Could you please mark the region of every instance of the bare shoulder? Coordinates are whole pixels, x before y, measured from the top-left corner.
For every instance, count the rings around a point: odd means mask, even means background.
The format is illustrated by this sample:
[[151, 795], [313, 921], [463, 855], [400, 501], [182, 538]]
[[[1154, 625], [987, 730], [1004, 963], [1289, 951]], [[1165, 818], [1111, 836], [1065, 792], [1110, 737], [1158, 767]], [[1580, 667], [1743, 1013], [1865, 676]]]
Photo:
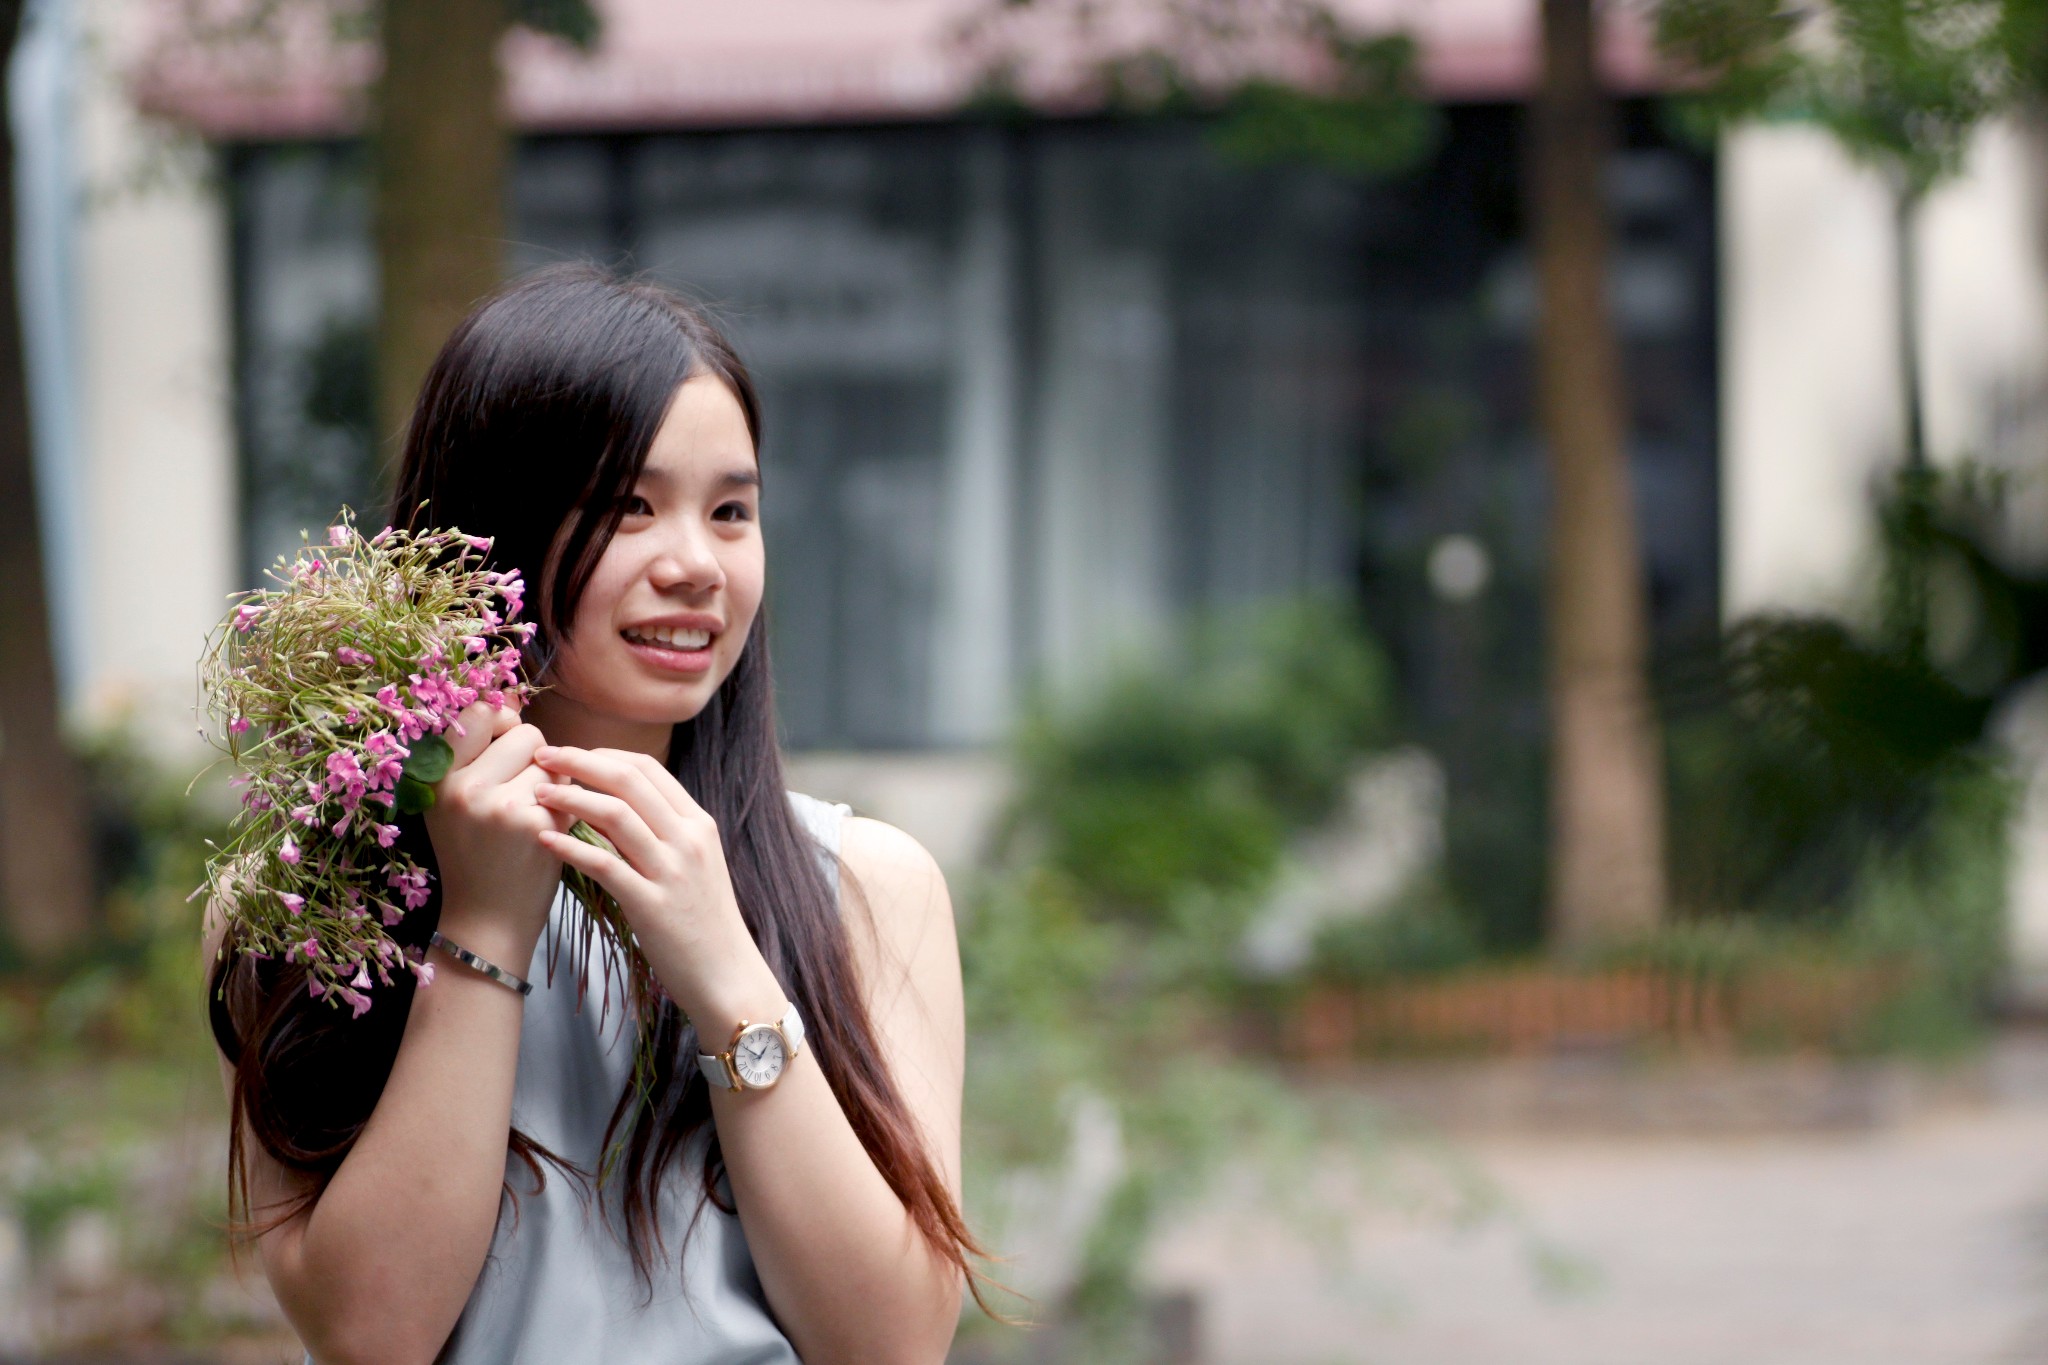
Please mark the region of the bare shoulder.
[[916, 839], [893, 825], [871, 818], [855, 816], [847, 819], [842, 826], [841, 858], [870, 897], [920, 900], [934, 895], [945, 898], [944, 876], [929, 852]]
[[848, 934], [855, 965], [885, 1059], [957, 1195], [959, 1178], [959, 1132], [965, 1044], [964, 1000], [954, 913], [942, 871], [931, 855], [916, 839], [891, 824], [854, 817], [844, 823], [841, 842], [845, 906], [855, 927], [864, 923], [868, 931]]
[[915, 995], [949, 1001], [957, 996], [959, 968], [954, 914], [944, 875], [934, 858], [916, 839], [893, 825], [874, 819], [853, 816], [844, 822], [840, 853], [848, 883], [843, 899], [856, 924], [864, 922], [869, 932], [851, 934], [854, 951], [877, 1004], [885, 1007], [907, 981]]

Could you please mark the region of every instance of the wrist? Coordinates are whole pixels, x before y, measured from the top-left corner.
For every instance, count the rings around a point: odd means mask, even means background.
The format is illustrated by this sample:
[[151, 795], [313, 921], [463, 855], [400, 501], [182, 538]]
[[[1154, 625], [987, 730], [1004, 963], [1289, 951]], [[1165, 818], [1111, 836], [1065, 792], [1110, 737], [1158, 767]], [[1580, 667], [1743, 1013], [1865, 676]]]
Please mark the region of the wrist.
[[757, 952], [754, 960], [759, 970], [736, 972], [719, 980], [715, 989], [706, 989], [693, 1001], [677, 1000], [697, 1031], [700, 1050], [715, 1053], [727, 1047], [744, 1021], [749, 1024], [772, 1023], [780, 1020], [791, 1000]]
[[538, 942], [538, 933], [505, 922], [503, 917], [458, 904], [446, 904], [436, 927], [445, 938], [499, 967], [520, 977], [529, 977], [531, 964]]

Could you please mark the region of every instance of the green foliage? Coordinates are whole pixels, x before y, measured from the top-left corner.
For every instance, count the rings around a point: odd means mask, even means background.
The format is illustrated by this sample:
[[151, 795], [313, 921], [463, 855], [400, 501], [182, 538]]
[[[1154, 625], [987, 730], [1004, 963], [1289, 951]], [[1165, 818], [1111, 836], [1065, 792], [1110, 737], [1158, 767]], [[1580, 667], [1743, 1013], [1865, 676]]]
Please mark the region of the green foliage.
[[1356, 38], [1331, 23], [1319, 37], [1336, 74], [1328, 89], [1313, 89], [1266, 78], [1248, 79], [1230, 94], [1211, 140], [1229, 158], [1248, 164], [1303, 162], [1344, 174], [1390, 177], [1422, 164], [1437, 148], [1443, 136], [1442, 115], [1420, 86], [1415, 39], [1403, 32]]
[[[1039, 709], [1019, 735], [1019, 785], [999, 863], [963, 900], [961, 949], [972, 1051], [965, 1104], [971, 1199], [984, 1218], [1000, 1218], [1006, 1179], [1061, 1167], [1077, 1097], [1093, 1097], [1112, 1111], [1124, 1160], [1083, 1241], [1076, 1277], [1060, 1303], [1031, 1306], [1082, 1336], [1087, 1360], [1138, 1359], [1139, 1257], [1159, 1222], [1203, 1195], [1222, 1166], [1268, 1176], [1276, 1208], [1299, 1191], [1298, 1172], [1339, 1155], [1361, 1165], [1378, 1151], [1377, 1127], [1282, 1080], [1264, 1056], [1235, 1050], [1237, 955], [1246, 918], [1272, 874], [1287, 836], [1332, 810], [1350, 767], [1389, 732], [1386, 668], [1350, 611], [1325, 603], [1247, 610], [1194, 629], [1170, 661], [1126, 671], [1085, 702]], [[1322, 1211], [1297, 1209], [1306, 1224]]]
[[1483, 956], [1484, 946], [1467, 918], [1454, 907], [1440, 888], [1431, 887], [1381, 914], [1338, 921], [1325, 927], [1316, 938], [1308, 973], [1315, 980], [1348, 986], [1362, 986], [1392, 979], [1442, 975], [1473, 964]]
[[1012, 826], [1043, 843], [1046, 866], [1069, 878], [1097, 909], [1160, 923], [1192, 898], [1220, 911], [1247, 912], [1276, 870], [1288, 833], [1311, 825], [1334, 809], [1351, 766], [1385, 742], [1389, 729], [1389, 684], [1384, 660], [1349, 608], [1320, 602], [1244, 609], [1195, 629], [1173, 664], [1126, 671], [1085, 704], [1058, 711], [1042, 705], [1025, 724], [1018, 747], [1019, 790]]
[[1960, 171], [1970, 136], [1981, 122], [2014, 102], [2023, 87], [2015, 57], [2021, 55], [2022, 11], [2039, 0], [1827, 0], [1820, 5], [1784, 0], [1658, 0], [1655, 6], [1657, 41], [1665, 56], [1703, 78], [1705, 86], [1686, 100], [1690, 116], [1703, 127], [1757, 117], [1810, 120], [1828, 129], [1851, 154], [1888, 172], [1906, 197], [1915, 199]]
[[1403, 30], [1360, 31], [1341, 7], [1314, 0], [1166, 0], [1150, 8], [1144, 23], [1122, 32], [1104, 23], [1096, 0], [1003, 0], [987, 5], [965, 26], [964, 44], [978, 55], [977, 107], [992, 115], [1015, 118], [1030, 105], [1025, 74], [1046, 50], [1075, 54], [1081, 78], [1055, 97], [1064, 105], [1085, 104], [1131, 116], [1211, 117], [1213, 142], [1225, 155], [1244, 164], [1307, 163], [1347, 175], [1390, 176], [1410, 170], [1432, 154], [1443, 137], [1441, 113], [1421, 85], [1415, 39]]
[[132, 1056], [175, 1058], [203, 1055], [198, 906], [186, 900], [192, 886], [202, 880], [207, 841], [226, 830], [226, 798], [193, 800], [182, 784], [156, 766], [132, 730], [115, 726], [93, 735], [82, 747], [96, 851], [97, 888], [103, 923], [77, 953], [44, 979], [18, 980], [19, 999], [35, 1002], [23, 1031], [29, 1054], [62, 1057], [80, 1048], [113, 1049]]
[[509, 14], [513, 22], [537, 32], [561, 38], [584, 52], [594, 51], [601, 33], [602, 21], [596, 5], [590, 0], [509, 0]]
[[433, 785], [446, 776], [452, 764], [453, 750], [445, 739], [437, 735], [423, 735], [413, 742], [394, 795], [394, 807], [400, 814], [416, 814], [431, 809], [435, 803], [436, 793]]
[[1884, 555], [1876, 627], [1859, 630], [1839, 621], [1789, 616], [1744, 621], [1727, 638], [1709, 696], [1677, 697], [1669, 738], [1674, 896], [1697, 916], [1750, 915], [1828, 932], [1846, 952], [1908, 963], [1913, 984], [1863, 1042], [1878, 1049], [1938, 1052], [1975, 1036], [2004, 964], [2006, 833], [2017, 797], [1989, 732], [2000, 705], [2048, 666], [2048, 583], [2012, 565], [1998, 537], [2002, 488], [1965, 467], [1952, 472], [1908, 471], [1889, 489], [1879, 515]]
[[1873, 955], [1904, 958], [1914, 967], [1914, 988], [1878, 1021], [1870, 1046], [1886, 1050], [1944, 1053], [1974, 1040], [2006, 966], [2006, 882], [2009, 866], [2008, 832], [2017, 797], [2013, 781], [1989, 764], [1942, 778], [1934, 795], [1930, 815], [1916, 839], [1872, 849], [1849, 910], [1849, 941]]

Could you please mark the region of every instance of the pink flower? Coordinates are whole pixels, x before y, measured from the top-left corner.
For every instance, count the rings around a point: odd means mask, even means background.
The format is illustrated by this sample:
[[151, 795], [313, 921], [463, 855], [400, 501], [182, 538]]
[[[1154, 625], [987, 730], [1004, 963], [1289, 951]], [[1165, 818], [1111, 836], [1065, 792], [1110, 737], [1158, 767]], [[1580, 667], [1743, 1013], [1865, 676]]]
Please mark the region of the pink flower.
[[344, 717], [345, 723], [352, 725], [360, 723], [361, 719], [361, 715], [358, 709], [351, 707], [345, 712]]
[[336, 990], [341, 998], [351, 1006], [352, 1018], [359, 1018], [371, 1008], [369, 996], [342, 986]]
[[375, 834], [378, 845], [382, 848], [389, 848], [400, 835], [400, 827], [393, 824], [380, 824], [375, 827]]
[[328, 545], [335, 547], [345, 546], [348, 542], [349, 536], [348, 528], [344, 525], [333, 525], [328, 528]]
[[369, 665], [375, 662], [374, 656], [347, 645], [342, 645], [336, 649], [335, 656], [342, 663], [356, 666]]
[[317, 939], [309, 938], [299, 945], [300, 950], [309, 962], [313, 961], [319, 954], [319, 945]]
[[367, 963], [359, 966], [358, 972], [350, 984], [358, 989], [367, 990], [372, 988], [372, 982], [369, 975]]
[[329, 789], [337, 790], [365, 780], [359, 761], [353, 752], [342, 750], [329, 755], [326, 765]]
[[317, 998], [326, 995], [327, 987], [316, 977], [308, 977], [308, 993]]
[[487, 552], [491, 549], [493, 542], [492, 538], [472, 535], [466, 535], [462, 537], [472, 548], [480, 551]]
[[230, 722], [228, 728], [230, 733], [239, 735], [250, 729], [251, 723], [246, 717], [237, 715]]
[[408, 909], [418, 909], [431, 898], [427, 889], [429, 876], [425, 869], [416, 867], [409, 870], [393, 870], [387, 874], [387, 883], [398, 890]]
[[295, 842], [287, 835], [279, 851], [279, 857], [282, 862], [291, 865], [298, 865], [301, 860], [301, 853]]
[[407, 964], [415, 976], [419, 987], [426, 987], [432, 984], [435, 974], [435, 969], [432, 964], [423, 961], [415, 962], [409, 960]]
[[326, 765], [328, 775], [327, 784], [330, 790], [342, 793], [342, 805], [346, 811], [352, 811], [360, 802], [368, 787], [368, 780], [354, 752], [343, 750], [329, 755]]
[[316, 806], [312, 804], [305, 804], [292, 808], [290, 814], [292, 818], [309, 827], [319, 828], [320, 823]]
[[[296, 916], [301, 914], [305, 903], [304, 898], [296, 893], [280, 893], [279, 899], [285, 906], [290, 913]], [[308, 940], [308, 946], [312, 944], [312, 940]], [[312, 954], [309, 950], [308, 954], [309, 960]]]
[[483, 654], [488, 648], [488, 642], [482, 635], [469, 635], [461, 637], [470, 655]]
[[382, 790], [395, 787], [403, 772], [403, 760], [411, 751], [391, 732], [378, 732], [365, 740], [365, 751], [373, 761], [367, 775], [368, 786], [373, 790]]
[[385, 927], [393, 927], [400, 923], [404, 913], [389, 901], [379, 901], [380, 917]]
[[233, 619], [235, 630], [246, 633], [263, 612], [264, 607], [254, 604], [244, 604], [236, 608]]

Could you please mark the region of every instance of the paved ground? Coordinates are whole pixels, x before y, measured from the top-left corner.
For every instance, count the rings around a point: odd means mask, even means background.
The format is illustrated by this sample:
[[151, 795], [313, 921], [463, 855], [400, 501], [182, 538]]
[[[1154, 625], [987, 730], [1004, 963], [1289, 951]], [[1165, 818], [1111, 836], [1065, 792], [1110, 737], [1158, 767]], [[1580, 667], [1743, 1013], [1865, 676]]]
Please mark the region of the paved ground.
[[1516, 1213], [1461, 1231], [1438, 1216], [1411, 1217], [1357, 1200], [1350, 1272], [1342, 1273], [1269, 1218], [1215, 1216], [1178, 1232], [1158, 1254], [1158, 1276], [1199, 1289], [1211, 1365], [2007, 1365], [2048, 1360], [2048, 1097], [2040, 1043], [2014, 1044], [1996, 1098], [1871, 1131], [1714, 1139], [1485, 1136], [1460, 1145], [1505, 1191]]

